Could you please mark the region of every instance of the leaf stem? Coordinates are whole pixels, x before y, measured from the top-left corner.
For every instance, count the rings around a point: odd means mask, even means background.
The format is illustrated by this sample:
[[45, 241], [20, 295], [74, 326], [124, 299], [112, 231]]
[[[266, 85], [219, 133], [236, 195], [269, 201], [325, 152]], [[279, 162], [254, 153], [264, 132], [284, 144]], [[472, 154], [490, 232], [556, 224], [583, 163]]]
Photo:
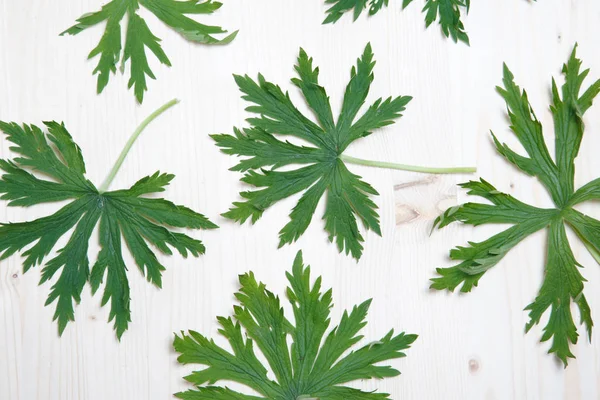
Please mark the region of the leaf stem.
[[388, 162], [384, 162], [361, 159], [342, 154], [340, 157], [345, 162], [353, 164], [382, 168], [399, 170], [435, 174], [469, 173], [477, 172], [475, 167], [458, 167], [444, 168], [428, 167], [408, 165]]
[[106, 192], [117, 174], [130, 150], [135, 142], [142, 132], [151, 122], [170, 108], [179, 103], [179, 99], [173, 99], [156, 110], [145, 119], [142, 122], [136, 129], [128, 140], [111, 170], [99, 189], [100, 194]]

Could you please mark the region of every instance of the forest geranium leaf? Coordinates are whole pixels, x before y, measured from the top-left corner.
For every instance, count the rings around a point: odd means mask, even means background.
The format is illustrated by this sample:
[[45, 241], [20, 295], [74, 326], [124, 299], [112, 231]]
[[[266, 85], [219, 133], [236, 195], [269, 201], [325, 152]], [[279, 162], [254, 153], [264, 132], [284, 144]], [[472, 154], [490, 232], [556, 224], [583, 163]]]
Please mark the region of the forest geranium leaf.
[[583, 71], [575, 50], [563, 68], [565, 82], [561, 89], [553, 79], [551, 111], [554, 119], [555, 157], [550, 155], [545, 142], [541, 124], [533, 112], [526, 93], [515, 84], [513, 74], [504, 66], [504, 86], [497, 89], [506, 102], [512, 130], [528, 155], [520, 155], [492, 136], [497, 150], [509, 162], [526, 174], [537, 177], [551, 195], [556, 208], [544, 209], [525, 204], [497, 190], [484, 180], [462, 184], [469, 194], [482, 197], [493, 204], [468, 203], [449, 209], [436, 219], [434, 226], [441, 228], [456, 221], [475, 226], [490, 223], [512, 224], [510, 228], [482, 242], [476, 243], [471, 242], [465, 247], [457, 247], [450, 252], [450, 258], [461, 262], [455, 267], [438, 269], [439, 277], [433, 279], [432, 288], [453, 290], [459, 286], [463, 292], [470, 292], [486, 271], [496, 265], [517, 244], [536, 231], [547, 228], [548, 240], [544, 281], [536, 299], [527, 308], [530, 319], [526, 327], [527, 331], [540, 322], [542, 315], [550, 308], [550, 318], [544, 329], [542, 341], [553, 340], [550, 350], [567, 365], [568, 358], [574, 358], [569, 345], [577, 343], [578, 335], [571, 308], [574, 303], [579, 310], [581, 321], [590, 337], [593, 325], [590, 309], [583, 292], [585, 280], [581, 274], [581, 266], [575, 259], [566, 234], [565, 225], [570, 226], [600, 264], [600, 221], [579, 212], [573, 206], [585, 201], [600, 199], [600, 179], [594, 180], [575, 191], [575, 163], [584, 133], [583, 117], [600, 91], [600, 79], [582, 93], [582, 85], [590, 70]]
[[[461, 41], [469, 45], [469, 39], [463, 23], [461, 19], [462, 13], [468, 13], [470, 6], [470, 0], [425, 0], [425, 4], [423, 10], [425, 17], [426, 27], [428, 27], [437, 20], [445, 37], [451, 37], [454, 42]], [[352, 11], [354, 20], [358, 18], [367, 7], [370, 15], [375, 14], [383, 8], [388, 6], [390, 0], [325, 0], [325, 4], [332, 5], [327, 10], [327, 16], [323, 23], [334, 23], [340, 19], [346, 12]], [[406, 8], [414, 0], [403, 0], [402, 8]]]
[[[300, 199], [290, 214], [290, 221], [279, 232], [280, 246], [294, 242], [305, 232], [321, 198], [325, 196], [326, 208], [324, 219], [330, 242], [335, 241], [340, 252], [345, 251], [358, 260], [362, 254], [364, 240], [359, 230], [357, 219], [368, 229], [381, 234], [377, 207], [370, 197], [378, 194], [374, 188], [348, 169], [346, 163], [430, 173], [473, 172], [474, 168], [438, 168], [418, 167], [359, 159], [342, 154], [350, 144], [371, 134], [374, 130], [394, 123], [402, 114], [412, 97], [406, 96], [376, 100], [360, 117], [359, 112], [365, 102], [373, 79], [374, 62], [372, 49], [369, 43], [352, 70], [339, 117], [334, 121], [328, 95], [318, 81], [319, 69], [301, 48], [296, 67], [298, 77], [291, 80], [299, 88], [319, 123], [314, 122], [301, 113], [279, 86], [269, 82], [259, 73], [257, 82], [247, 76], [234, 76], [245, 100], [254, 104], [246, 109], [258, 116], [247, 119], [251, 127], [243, 130], [235, 129], [235, 135], [220, 134], [211, 136], [224, 153], [244, 157], [232, 170], [245, 172], [242, 181], [258, 189], [241, 193], [245, 201], [236, 203], [223, 216], [242, 223], [249, 219], [254, 223], [260, 218], [265, 210], [278, 201], [302, 192]], [[307, 144], [299, 145], [284, 141], [278, 137], [296, 137]], [[278, 169], [287, 165], [299, 168], [283, 171]]]
[[[141, 179], [127, 190], [106, 191], [120, 164], [116, 165], [108, 180], [99, 189], [85, 177], [85, 164], [80, 150], [63, 124], [55, 122], [45, 122], [47, 133], [37, 126], [0, 122], [0, 129], [14, 145], [11, 149], [20, 156], [12, 160], [0, 160], [0, 169], [5, 171], [0, 180], [1, 199], [9, 201], [9, 206], [28, 206], [66, 200], [71, 201], [54, 214], [27, 222], [0, 224], [0, 260], [18, 252], [22, 252], [24, 272], [43, 262], [56, 245], [58, 240], [72, 230], [67, 243], [44, 266], [40, 283], [54, 279], [46, 305], [56, 302], [55, 318], [61, 335], [69, 322], [74, 320], [74, 303], [79, 303], [85, 283], [89, 282], [94, 293], [105, 280], [102, 305], [110, 302], [109, 321], [113, 320], [117, 336], [121, 337], [130, 322], [130, 300], [127, 267], [123, 258], [122, 239], [126, 243], [137, 265], [148, 281], [160, 287], [163, 267], [149, 244], [169, 255], [174, 247], [184, 258], [189, 254], [197, 256], [206, 250], [200, 241], [173, 230], [173, 228], [210, 229], [217, 227], [203, 215], [164, 199], [143, 197], [148, 194], [163, 192], [175, 175], [157, 172]], [[88, 249], [91, 234], [99, 224], [100, 251], [94, 265], [90, 268]], [[128, 144], [131, 145], [144, 126], [161, 113], [177, 102], [173, 101], [160, 108], [139, 127]], [[125, 150], [120, 160], [124, 160]]]
[[[147, 89], [147, 78], [155, 79], [147, 57], [148, 50], [164, 65], [171, 66], [171, 62], [162, 48], [160, 39], [153, 34], [144, 20], [139, 14], [139, 8], [143, 7], [153, 14], [165, 24], [190, 41], [205, 44], [225, 44], [230, 42], [237, 36], [237, 31], [218, 39], [218, 36], [228, 32], [217, 26], [211, 26], [202, 24], [189, 17], [198, 14], [211, 14], [221, 7], [222, 3], [211, 0], [113, 0], [103, 6], [100, 11], [85, 14], [78, 19], [76, 24], [65, 31], [61, 35], [67, 34], [74, 35], [100, 23], [105, 23], [105, 29], [99, 43], [90, 53], [88, 58], [100, 57], [93, 74], [98, 74], [97, 92], [101, 93], [108, 83], [111, 73], [115, 74], [120, 60], [122, 69], [130, 61], [130, 77], [128, 88], [134, 87], [134, 92], [138, 102], [142, 103], [144, 94]], [[124, 47], [122, 41], [122, 23], [126, 27]]]
[[[395, 336], [393, 330], [377, 341], [354, 348], [364, 337], [359, 333], [367, 324], [365, 320], [371, 301], [366, 301], [343, 314], [340, 323], [326, 334], [330, 325], [330, 310], [333, 305], [331, 290], [322, 291], [320, 277], [311, 284], [310, 267], [304, 267], [300, 251], [294, 262], [292, 272], [287, 274], [289, 285], [286, 292], [294, 314], [293, 322], [285, 316], [279, 297], [267, 290], [264, 284], [257, 281], [252, 272], [240, 276], [241, 289], [235, 295], [239, 302], [234, 308], [234, 318], [219, 317], [220, 332], [228, 341], [231, 349], [225, 349], [195, 330], [175, 336], [174, 347], [179, 354], [178, 361], [183, 364], [200, 364], [203, 368], [184, 378], [195, 385], [195, 389], [175, 394], [182, 399], [237, 399], [250, 400], [259, 399], [282, 400], [315, 399], [348, 400], [388, 399], [389, 395], [350, 388], [343, 385], [356, 380], [393, 377], [401, 373], [395, 369], [379, 363], [406, 356], [403, 352], [417, 339], [417, 335], [401, 333]], [[259, 396], [249, 395], [214, 385], [222, 381], [233, 381], [253, 389]], [[260, 351], [268, 363], [263, 366], [255, 351]], [[272, 372], [275, 381], [268, 376], [268, 371]]]

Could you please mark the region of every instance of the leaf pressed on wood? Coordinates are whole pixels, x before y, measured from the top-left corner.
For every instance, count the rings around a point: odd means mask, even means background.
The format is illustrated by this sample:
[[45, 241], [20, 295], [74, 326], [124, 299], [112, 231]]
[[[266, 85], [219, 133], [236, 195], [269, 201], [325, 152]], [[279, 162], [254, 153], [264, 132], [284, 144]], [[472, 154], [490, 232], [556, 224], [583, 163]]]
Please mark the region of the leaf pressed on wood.
[[[100, 23], [105, 23], [105, 29], [99, 43], [89, 54], [89, 59], [99, 56], [99, 61], [93, 73], [98, 75], [96, 92], [101, 93], [108, 83], [111, 74], [115, 74], [120, 60], [122, 69], [129, 60], [130, 64], [130, 76], [128, 87], [134, 87], [134, 92], [138, 102], [142, 103], [144, 94], [147, 89], [147, 78], [156, 79], [148, 62], [147, 51], [151, 52], [160, 63], [171, 67], [171, 62], [162, 48], [160, 39], [153, 34], [144, 20], [138, 13], [141, 6], [153, 14], [166, 25], [180, 34], [189, 41], [204, 44], [227, 44], [235, 38], [237, 31], [220, 39], [214, 35], [221, 35], [227, 32], [220, 27], [202, 24], [189, 17], [200, 14], [211, 14], [221, 7], [222, 3], [211, 0], [112, 0], [98, 11], [82, 15], [74, 25], [61, 34], [76, 35], [87, 29]], [[126, 25], [125, 40], [123, 45], [122, 38], [122, 23]]]
[[[469, 45], [469, 39], [461, 18], [463, 12], [467, 14], [470, 7], [470, 0], [425, 0], [425, 4], [422, 11], [425, 15], [426, 28], [437, 20], [445, 37], [451, 37], [454, 42], [461, 41]], [[369, 8], [369, 14], [374, 15], [384, 7], [388, 6], [390, 0], [325, 0], [325, 4], [332, 5], [327, 10], [327, 16], [323, 23], [334, 23], [340, 19], [346, 12], [352, 11], [354, 20], [358, 18], [366, 8]], [[406, 8], [414, 0], [403, 0], [402, 8]]]
[[[379, 193], [347, 168], [342, 154], [351, 143], [370, 134], [376, 129], [391, 124], [400, 117], [412, 97], [404, 96], [376, 100], [361, 117], [357, 118], [360, 109], [364, 103], [374, 78], [373, 71], [374, 63], [372, 47], [368, 45], [351, 74], [339, 118], [335, 122], [325, 89], [318, 84], [319, 69], [312, 66], [312, 60], [301, 48], [296, 67], [298, 77], [291, 80], [300, 90], [320, 123], [315, 123], [301, 113], [279, 86], [269, 82], [260, 74], [257, 82], [247, 76], [234, 76], [245, 100], [254, 104], [246, 109], [260, 116], [247, 119], [252, 127], [241, 130], [235, 128], [235, 135], [220, 134], [211, 136], [224, 153], [244, 157], [232, 170], [245, 172], [242, 181], [259, 189], [240, 193], [246, 201], [236, 203], [224, 216], [241, 223], [249, 219], [254, 223], [261, 217], [264, 211], [276, 202], [300, 192], [304, 192], [290, 215], [290, 220], [279, 233], [280, 246], [296, 241], [307, 229], [320, 199], [326, 196], [325, 227], [331, 241], [335, 241], [340, 252], [345, 251], [358, 260], [362, 253], [364, 240], [358, 228], [357, 218], [368, 228], [381, 235], [377, 206], [370, 197]], [[277, 136], [291, 136], [306, 142], [311, 146], [303, 146], [280, 140]], [[292, 165], [302, 165], [295, 169], [280, 172], [279, 168]]]
[[470, 292], [486, 271], [495, 266], [513, 248], [525, 238], [537, 231], [547, 228], [548, 242], [543, 284], [535, 300], [527, 308], [530, 319], [526, 327], [527, 331], [540, 322], [542, 315], [550, 308], [550, 317], [541, 340], [553, 340], [549, 352], [554, 353], [566, 366], [569, 358], [574, 358], [569, 345], [577, 343], [578, 335], [571, 309], [573, 303], [578, 307], [581, 320], [590, 338], [593, 324], [589, 306], [583, 293], [585, 280], [580, 271], [581, 266], [575, 259], [566, 234], [566, 226], [570, 226], [586, 246], [594, 258], [600, 263], [600, 221], [578, 211], [573, 207], [585, 201], [600, 199], [600, 179], [596, 179], [576, 190], [574, 181], [575, 163], [584, 133], [583, 117], [600, 91], [600, 79], [582, 92], [582, 85], [590, 70], [582, 70], [574, 49], [562, 72], [566, 78], [561, 89], [553, 79], [551, 110], [554, 122], [555, 156], [551, 156], [545, 142], [541, 124], [534, 114], [526, 93], [514, 83], [514, 75], [504, 66], [504, 86], [497, 89], [506, 102], [512, 130], [528, 155], [520, 155], [501, 142], [492, 134], [497, 151], [509, 162], [526, 174], [537, 178], [549, 192], [556, 208], [548, 209], [539, 208], [521, 202], [510, 195], [501, 192], [484, 180], [467, 182], [460, 186], [469, 190], [468, 194], [482, 197], [493, 204], [466, 203], [449, 209], [436, 219], [434, 226], [441, 228], [455, 221], [476, 226], [491, 223], [512, 224], [510, 228], [480, 243], [469, 242], [468, 246], [455, 248], [450, 253], [451, 259], [461, 262], [453, 268], [438, 268], [439, 277], [433, 279], [432, 288], [452, 290], [460, 286], [462, 292]]
[[[113, 320], [117, 336], [121, 337], [130, 322], [130, 296], [126, 265], [123, 259], [122, 238], [127, 245], [138, 267], [147, 280], [160, 288], [163, 267], [149, 244], [166, 254], [172, 254], [172, 247], [185, 257], [189, 254], [197, 256], [206, 250], [200, 241], [173, 230], [173, 228], [208, 229], [217, 228], [205, 216], [164, 199], [144, 197], [149, 194], [163, 192], [175, 175], [157, 172], [141, 179], [128, 189], [102, 192], [85, 177], [86, 169], [81, 151], [63, 124], [55, 122], [45, 122], [47, 133], [35, 125], [19, 125], [15, 123], [0, 122], [0, 128], [14, 146], [10, 149], [20, 155], [12, 160], [0, 160], [0, 168], [4, 173], [0, 180], [1, 199], [9, 201], [9, 206], [28, 206], [67, 200], [71, 201], [51, 215], [27, 222], [0, 224], [0, 260], [20, 251], [24, 258], [23, 265], [24, 272], [44, 261], [61, 237], [72, 231], [66, 245], [57, 251], [57, 255], [46, 262], [41, 274], [40, 284], [55, 279], [45, 305], [56, 302], [55, 318], [61, 335], [69, 321], [74, 321], [74, 303], [79, 303], [84, 286], [89, 281], [93, 294], [104, 284], [102, 306], [110, 302], [109, 321]], [[88, 248], [91, 235], [98, 224], [101, 251], [91, 269], [88, 257]]]
[[[311, 287], [310, 268], [303, 265], [302, 255], [300, 251], [294, 262], [292, 272], [287, 274], [289, 285], [286, 293], [293, 309], [294, 321], [290, 321], [284, 314], [279, 297], [267, 290], [264, 284], [257, 281], [252, 272], [240, 276], [241, 289], [235, 295], [240, 304], [234, 307], [234, 318], [219, 317], [220, 332], [228, 341], [232, 350], [225, 349], [200, 333], [193, 331], [175, 336], [174, 347], [179, 354], [178, 361], [183, 364], [199, 364], [206, 368], [194, 372], [184, 379], [195, 385], [195, 389], [175, 394], [178, 398], [190, 400], [210, 399], [215, 400], [252, 400], [259, 399], [282, 400], [314, 399], [329, 400], [365, 400], [390, 398], [387, 394], [361, 391], [343, 385], [351, 381], [376, 378], [380, 379], [397, 376], [401, 373], [390, 366], [377, 364], [393, 359], [405, 357], [404, 352], [417, 339], [416, 335], [402, 333], [395, 336], [393, 330], [379, 340], [355, 349], [354, 346], [364, 337], [359, 333], [367, 324], [365, 320], [371, 301], [367, 301], [353, 308], [351, 312], [344, 312], [340, 323], [326, 334], [330, 324], [330, 310], [333, 305], [331, 290], [323, 292], [321, 286], [321, 278], [317, 278]], [[233, 381], [253, 389], [258, 395], [248, 395], [226, 388], [214, 385], [220, 381]], [[263, 365], [255, 353], [260, 351], [269, 365]], [[276, 380], [268, 377], [270, 371]]]

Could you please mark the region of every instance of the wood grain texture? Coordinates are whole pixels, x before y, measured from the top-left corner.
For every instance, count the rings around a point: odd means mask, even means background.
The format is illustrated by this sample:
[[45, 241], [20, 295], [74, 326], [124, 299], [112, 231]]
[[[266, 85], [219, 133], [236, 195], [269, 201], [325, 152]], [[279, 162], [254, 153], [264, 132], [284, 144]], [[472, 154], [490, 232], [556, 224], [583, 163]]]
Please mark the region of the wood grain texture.
[[[207, 135], [231, 132], [232, 125], [242, 126], [247, 115], [231, 74], [262, 74], [291, 91], [292, 98], [302, 105], [298, 92], [289, 83], [298, 49], [301, 45], [321, 68], [321, 79], [338, 111], [350, 67], [370, 40], [377, 62], [370, 100], [391, 94], [415, 96], [401, 121], [351, 146], [349, 154], [366, 158], [429, 165], [478, 165], [480, 175], [524, 201], [546, 206], [550, 200], [538, 182], [516, 172], [494, 152], [488, 132], [490, 128], [506, 142], [515, 143], [507, 127], [503, 101], [495, 92], [504, 60], [512, 68], [518, 82], [527, 88], [532, 103], [550, 136], [552, 120], [548, 108], [551, 76], [557, 76], [575, 41], [592, 77], [600, 77], [600, 3], [596, 0], [474, 0], [466, 25], [473, 45], [456, 45], [442, 38], [437, 26], [425, 31], [419, 0], [402, 12], [398, 0], [374, 17], [352, 22], [348, 15], [335, 25], [321, 26], [325, 8], [322, 0], [228, 0], [217, 14], [202, 20], [241, 30], [237, 40], [224, 48], [190, 45], [150, 16], [147, 21], [163, 43], [174, 67], [168, 68], [152, 63], [158, 81], [153, 81], [141, 107], [126, 88], [127, 76], [115, 76], [103, 94], [95, 95], [94, 63], [84, 60], [101, 36], [100, 26], [73, 38], [57, 36], [81, 14], [99, 8], [103, 0], [60, 1], [0, 0], [0, 119], [40, 124], [42, 120], [63, 120], [83, 150], [90, 180], [100, 183], [131, 132], [146, 115], [170, 98], [179, 97], [183, 102], [153, 123], [133, 148], [112, 188], [121, 188], [158, 169], [177, 174], [165, 196], [207, 214], [222, 228], [197, 235], [207, 244], [207, 254], [197, 259], [160, 258], [168, 266], [161, 291], [147, 284], [134, 267], [130, 272], [133, 323], [119, 344], [107, 320], [108, 312], [86, 287], [75, 321], [59, 339], [52, 308], [43, 306], [50, 284], [38, 287], [39, 267], [23, 276], [18, 255], [0, 262], [0, 399], [23, 400], [75, 399], [98, 400], [165, 399], [188, 386], [182, 378], [191, 368], [178, 365], [171, 344], [173, 332], [192, 328], [216, 337], [216, 315], [230, 315], [237, 275], [250, 269], [275, 292], [284, 295], [285, 276], [298, 249], [335, 294], [334, 322], [346, 308], [374, 296], [365, 340], [374, 340], [391, 328], [421, 335], [406, 358], [392, 364], [404, 373], [398, 378], [377, 382], [359, 382], [357, 386], [391, 393], [393, 399], [495, 400], [516, 399], [600, 399], [600, 335], [594, 335], [590, 344], [583, 338], [573, 350], [577, 358], [565, 371], [539, 342], [541, 326], [524, 335], [527, 314], [522, 309], [534, 299], [543, 277], [544, 233], [524, 241], [481, 281], [480, 287], [468, 296], [428, 291], [428, 282], [436, 267], [452, 265], [446, 256], [451, 246], [485, 238], [500, 227], [471, 228], [455, 225], [428, 236], [433, 219], [446, 207], [466, 199], [455, 185], [470, 176], [429, 176], [352, 167], [379, 190], [383, 237], [367, 233], [365, 254], [358, 264], [329, 245], [319, 217], [297, 244], [277, 250], [277, 234], [294, 203], [291, 199], [276, 205], [253, 227], [236, 225], [218, 216], [239, 196], [239, 174], [227, 170], [235, 160], [220, 153]], [[600, 104], [586, 115], [587, 130], [577, 168], [578, 185], [597, 177], [600, 169]], [[582, 246], [574, 244], [575, 257], [585, 266], [586, 295], [594, 313], [600, 313], [600, 270]], [[19, 221], [44, 215], [59, 205], [23, 209], [6, 207], [0, 204], [0, 221]], [[600, 218], [597, 203], [581, 209]], [[0, 156], [9, 158], [8, 144], [1, 140]]]

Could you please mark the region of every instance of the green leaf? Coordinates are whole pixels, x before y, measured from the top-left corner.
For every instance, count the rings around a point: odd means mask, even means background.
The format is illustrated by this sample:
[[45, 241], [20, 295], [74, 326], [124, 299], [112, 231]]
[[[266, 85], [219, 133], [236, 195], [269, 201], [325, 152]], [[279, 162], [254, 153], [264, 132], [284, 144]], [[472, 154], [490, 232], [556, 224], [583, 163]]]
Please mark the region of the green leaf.
[[[179, 354], [178, 361], [183, 364], [199, 364], [205, 367], [184, 378], [195, 385], [195, 389], [176, 394], [180, 399], [269, 399], [273, 400], [324, 399], [340, 400], [347, 399], [365, 400], [390, 398], [388, 394], [368, 392], [346, 387], [342, 385], [355, 380], [392, 377], [401, 374], [397, 370], [379, 363], [406, 356], [403, 352], [416, 340], [417, 336], [403, 333], [396, 335], [391, 331], [381, 339], [349, 352], [363, 338], [359, 333], [365, 326], [370, 300], [355, 307], [350, 313], [344, 312], [340, 324], [325, 334], [330, 324], [330, 310], [333, 305], [331, 290], [323, 292], [321, 288], [321, 278], [317, 278], [311, 286], [310, 267], [304, 266], [301, 251], [296, 256], [291, 273], [286, 274], [289, 284], [287, 295], [293, 310], [294, 322], [287, 320], [278, 297], [266, 289], [265, 285], [257, 281], [252, 272], [240, 276], [241, 289], [235, 295], [240, 304], [234, 307], [234, 319], [219, 317], [220, 333], [228, 340], [231, 350], [226, 350], [200, 333], [192, 331], [175, 335], [174, 348]], [[253, 389], [259, 396], [252, 396], [237, 392], [224, 387], [211, 386], [221, 381], [233, 381]], [[255, 344], [268, 363], [268, 367], [262, 365], [255, 353]], [[268, 378], [268, 370], [273, 373], [275, 380]]]
[[[97, 66], [93, 72], [98, 75], [97, 92], [101, 93], [108, 83], [111, 74], [115, 74], [120, 59], [124, 70], [126, 62], [130, 62], [130, 76], [128, 87], [133, 87], [138, 102], [142, 103], [144, 94], [147, 89], [147, 78], [156, 79], [150, 67], [146, 50], [150, 51], [161, 64], [172, 66], [160, 43], [161, 40], [152, 33], [145, 21], [139, 14], [140, 7], [144, 7], [164, 23], [190, 41], [205, 44], [227, 44], [235, 38], [237, 31], [219, 39], [214, 35], [221, 35], [228, 32], [217, 26], [204, 25], [192, 19], [187, 15], [211, 14], [220, 8], [222, 4], [212, 0], [113, 0], [103, 6], [100, 11], [85, 14], [78, 19], [77, 23], [60, 34], [76, 35], [93, 26], [105, 22], [105, 29], [99, 43], [89, 54], [88, 59], [100, 56]], [[121, 36], [121, 23], [125, 20], [126, 29], [124, 47]]]
[[185, 392], [177, 393], [175, 397], [186, 400], [255, 400], [262, 399], [261, 397], [251, 396], [239, 393], [227, 388], [215, 387], [199, 387], [198, 390], [190, 390]]
[[571, 196], [571, 204], [574, 205], [587, 201], [592, 200], [600, 200], [600, 177], [594, 180], [583, 186], [575, 192], [573, 196]]
[[[461, 41], [469, 45], [469, 39], [461, 19], [462, 13], [468, 13], [470, 6], [470, 0], [425, 0], [425, 4], [422, 11], [425, 15], [426, 28], [438, 20], [443, 34], [447, 37], [451, 37], [454, 42]], [[374, 15], [384, 7], [388, 6], [390, 0], [325, 0], [325, 4], [332, 5], [327, 10], [327, 16], [323, 23], [336, 23], [347, 11], [353, 11], [353, 17], [355, 21], [362, 13], [364, 9], [369, 8], [369, 15]], [[406, 8], [414, 0], [404, 0], [401, 8]]]
[[437, 269], [440, 276], [432, 279], [431, 288], [453, 290], [459, 286], [463, 292], [470, 292], [487, 270], [499, 263], [506, 254], [520, 242], [535, 232], [547, 228], [548, 241], [544, 281], [534, 302], [528, 306], [530, 320], [526, 327], [527, 332], [539, 322], [546, 311], [551, 310], [541, 341], [553, 340], [549, 352], [554, 353], [566, 366], [569, 358], [574, 358], [569, 345], [577, 343], [578, 334], [571, 310], [572, 302], [578, 307], [582, 322], [590, 338], [593, 324], [589, 306], [583, 293], [585, 279], [580, 272], [580, 265], [575, 259], [566, 235], [565, 224], [570, 225], [596, 260], [600, 263], [600, 221], [579, 212], [572, 207], [582, 202], [600, 198], [600, 179], [594, 180], [575, 191], [574, 184], [575, 162], [585, 130], [583, 116], [600, 90], [600, 80], [595, 82], [581, 95], [582, 85], [589, 71], [581, 71], [581, 64], [574, 49], [563, 69], [565, 82], [560, 91], [554, 80], [552, 86], [555, 147], [555, 157], [551, 157], [545, 142], [541, 123], [537, 119], [525, 93], [514, 82], [514, 75], [504, 66], [504, 87], [497, 90], [506, 101], [512, 131], [525, 149], [527, 156], [520, 155], [493, 136], [497, 150], [507, 160], [526, 174], [537, 177], [550, 194], [555, 205], [554, 209], [541, 209], [521, 202], [509, 195], [500, 192], [483, 179], [479, 182], [469, 182], [460, 186], [469, 189], [468, 194], [484, 198], [492, 204], [468, 203], [450, 208], [437, 218], [434, 225], [440, 228], [457, 221], [475, 226], [492, 223], [508, 224], [512, 226], [484, 241], [451, 250], [450, 258], [461, 262], [450, 268]]
[[575, 230], [578, 235], [585, 243], [590, 245], [594, 248], [596, 252], [600, 252], [600, 221], [590, 217], [574, 209], [570, 209], [565, 214], [565, 221]]
[[[279, 231], [280, 246], [294, 242], [305, 232], [321, 198], [325, 196], [326, 210], [323, 217], [330, 241], [335, 241], [340, 252], [345, 251], [358, 260], [362, 253], [364, 240], [359, 230], [358, 220], [368, 229], [381, 234], [376, 204], [371, 199], [378, 191], [347, 169], [345, 162], [357, 162], [344, 158], [343, 153], [350, 144], [379, 128], [391, 124], [401, 116], [411, 98], [404, 96], [385, 100], [379, 99], [359, 118], [358, 114], [365, 101], [372, 81], [374, 64], [371, 46], [367, 45], [362, 56], [352, 70], [339, 118], [334, 121], [328, 96], [318, 81], [319, 69], [313, 67], [312, 60], [301, 48], [296, 67], [298, 77], [291, 80], [302, 92], [309, 106], [317, 117], [318, 124], [304, 116], [292, 103], [287, 93], [260, 75], [257, 82], [247, 76], [236, 76], [235, 79], [246, 100], [253, 103], [247, 110], [259, 116], [247, 119], [252, 128], [236, 129], [234, 135], [221, 134], [212, 136], [223, 153], [244, 157], [232, 170], [246, 172], [242, 181], [258, 189], [241, 193], [244, 201], [235, 203], [223, 216], [242, 223], [249, 219], [254, 223], [260, 218], [265, 210], [278, 201], [301, 192], [300, 199], [290, 214], [290, 221]], [[302, 141], [305, 145], [295, 144], [278, 139], [281, 137], [293, 137]], [[282, 170], [281, 167], [294, 165], [297, 169]], [[380, 162], [369, 162], [369, 165], [382, 166]], [[385, 167], [396, 168], [391, 163]]]
[[[160, 287], [163, 268], [149, 244], [166, 254], [171, 254], [171, 247], [177, 249], [184, 257], [189, 253], [195, 256], [204, 253], [205, 248], [201, 242], [181, 233], [173, 231], [172, 228], [211, 229], [217, 227], [205, 217], [185, 207], [176, 205], [164, 199], [141, 197], [148, 194], [162, 192], [174, 176], [157, 172], [140, 180], [129, 189], [101, 192], [85, 177], [85, 165], [80, 150], [62, 123], [46, 122], [48, 131], [45, 135], [39, 127], [0, 122], [0, 128], [14, 145], [11, 149], [20, 155], [13, 160], [0, 160], [0, 168], [5, 172], [0, 181], [1, 199], [10, 200], [9, 206], [30, 206], [43, 203], [69, 200], [72, 201], [52, 215], [27, 222], [0, 224], [0, 260], [20, 251], [24, 257], [23, 268], [25, 272], [32, 267], [43, 263], [60, 238], [73, 229], [67, 242], [43, 268], [40, 284], [55, 279], [46, 304], [56, 303], [55, 318], [61, 335], [69, 321], [74, 321], [74, 303], [79, 303], [87, 280], [95, 293], [105, 280], [102, 306], [110, 302], [109, 321], [113, 319], [117, 337], [121, 337], [131, 320], [130, 299], [127, 269], [122, 253], [122, 238], [127, 245], [137, 265], [150, 282]], [[88, 248], [91, 235], [99, 224], [100, 250], [96, 261], [90, 271]]]
[[534, 324], [538, 324], [542, 316], [548, 308], [551, 308], [550, 318], [544, 329], [544, 333], [541, 340], [546, 341], [552, 339], [552, 345], [549, 352], [553, 352], [567, 366], [567, 358], [575, 358], [569, 348], [571, 343], [577, 344], [578, 335], [571, 311], [571, 301], [577, 304], [581, 317], [581, 323], [585, 324], [589, 337], [591, 338], [592, 323], [590, 310], [583, 292], [585, 280], [580, 273], [578, 268], [580, 266], [575, 259], [568, 241], [563, 221], [556, 219], [551, 224], [548, 231], [548, 246], [544, 282], [534, 302], [526, 307], [529, 312], [530, 321], [525, 325], [528, 332]]

